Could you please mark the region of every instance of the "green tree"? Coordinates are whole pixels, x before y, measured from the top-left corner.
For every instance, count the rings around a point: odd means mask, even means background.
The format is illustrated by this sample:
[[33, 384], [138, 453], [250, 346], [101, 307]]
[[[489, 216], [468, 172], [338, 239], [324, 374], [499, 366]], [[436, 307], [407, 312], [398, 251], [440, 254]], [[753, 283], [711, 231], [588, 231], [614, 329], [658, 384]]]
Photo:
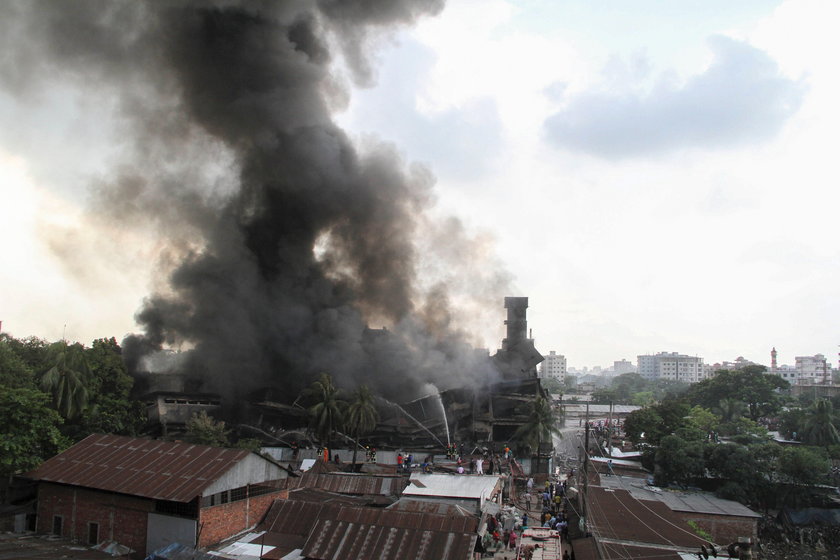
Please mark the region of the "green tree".
[[[625, 431], [629, 439], [636, 444], [642, 440], [642, 433], [646, 443], [657, 445], [664, 436], [673, 434], [682, 428], [690, 427], [688, 422], [689, 406], [682, 402], [674, 400], [666, 400], [659, 404], [637, 410], [629, 414], [624, 424]], [[691, 439], [697, 439], [693, 435]]]
[[65, 431], [78, 441], [91, 433], [111, 433], [125, 435], [135, 435], [142, 427], [146, 420], [145, 408], [141, 402], [130, 398], [130, 391], [133, 385], [133, 379], [128, 375], [122, 356], [122, 350], [115, 338], [94, 340], [91, 347], [85, 352], [90, 372], [88, 387], [89, 398], [88, 405], [79, 417], [69, 422]]
[[615, 390], [610, 388], [601, 388], [594, 390], [591, 394], [591, 402], [594, 404], [608, 404], [612, 402], [618, 402]]
[[73, 419], [80, 415], [88, 405], [89, 397], [88, 385], [90, 380], [90, 372], [84, 352], [84, 348], [80, 343], [69, 344], [65, 341], [60, 341], [49, 346], [49, 355], [51, 367], [42, 374], [40, 381], [41, 389], [53, 395], [54, 406], [65, 419]]
[[788, 438], [801, 441], [805, 426], [807, 411], [801, 408], [792, 408], [781, 413], [779, 418], [780, 422], [780, 432]]
[[724, 423], [731, 423], [742, 417], [747, 408], [744, 402], [733, 398], [725, 398], [720, 400], [718, 404], [714, 409]]
[[625, 432], [629, 440], [635, 444], [642, 442], [643, 440], [648, 443], [657, 443], [659, 439], [660, 430], [663, 423], [661, 416], [657, 413], [655, 407], [646, 407], [634, 411], [629, 414], [625, 420], [624, 425]]
[[748, 366], [740, 370], [735, 371], [725, 370], [719, 370], [714, 377], [695, 384], [686, 392], [686, 397], [692, 405], [699, 405], [712, 410], [722, 399], [734, 399], [746, 403], [748, 416], [755, 421], [761, 416], [775, 414], [780, 410], [783, 399], [778, 390], [789, 388], [789, 383], [778, 375], [772, 374], [767, 374], [765, 366]]
[[35, 382], [33, 373], [31, 368], [18, 354], [8, 335], [0, 335], [0, 384], [6, 387], [25, 388], [35, 388]]
[[195, 414], [187, 421], [186, 427], [185, 440], [193, 444], [206, 445], [220, 447], [225, 447], [229, 446], [229, 431], [225, 426], [225, 422], [221, 421], [217, 421], [208, 415], [206, 411], [203, 410]]
[[689, 383], [681, 381], [668, 379], [655, 379], [650, 382], [655, 401], [663, 401], [668, 399], [675, 400], [688, 390], [691, 385]]
[[0, 386], [0, 468], [3, 476], [7, 477], [30, 470], [67, 447], [70, 443], [62, 435], [59, 428], [63, 420], [56, 411], [49, 407], [49, 395], [35, 389]]
[[333, 433], [343, 426], [343, 411], [346, 405], [344, 401], [340, 399], [340, 391], [335, 387], [331, 375], [322, 372], [306, 393], [315, 402], [309, 409], [311, 427], [318, 440], [328, 448], [331, 458], [332, 451], [331, 446]]
[[532, 401], [526, 422], [520, 426], [514, 434], [514, 438], [531, 447], [535, 454], [539, 453], [540, 446], [543, 441], [551, 440], [552, 435], [560, 435], [560, 430], [558, 420], [556, 414], [549, 401], [542, 396], [538, 396]]
[[565, 388], [565, 384], [560, 382], [559, 379], [551, 377], [540, 378], [540, 383], [543, 388], [550, 393], [559, 394], [563, 395]]
[[803, 440], [808, 444], [827, 448], [840, 443], [840, 435], [834, 424], [836, 420], [834, 416], [832, 403], [829, 400], [821, 399], [814, 402], [812, 406], [807, 412], [805, 419], [803, 434]]
[[758, 474], [758, 463], [747, 447], [740, 445], [731, 445], [726, 444], [710, 446], [706, 466], [713, 475], [736, 483], [748, 489], [751, 485], [753, 480]]
[[655, 402], [653, 391], [643, 391], [634, 394], [631, 398], [631, 404], [637, 406], [643, 407], [653, 405]]
[[707, 434], [710, 432], [718, 430], [721, 418], [709, 410], [699, 406], [695, 406], [690, 410], [688, 420], [693, 425]]
[[704, 474], [704, 444], [700, 442], [688, 442], [675, 435], [667, 435], [662, 438], [661, 443], [655, 453], [655, 464], [654, 475], [657, 485], [666, 486], [672, 482], [685, 486]]
[[354, 440], [354, 446], [352, 460], [352, 464], [355, 465], [357, 456], [358, 442], [360, 436], [365, 434], [374, 429], [379, 418], [378, 412], [375, 406], [373, 396], [366, 385], [362, 385], [355, 390], [352, 396], [352, 400], [347, 408], [346, 419], [346, 424], [351, 436]]
[[818, 483], [828, 471], [829, 467], [828, 459], [806, 447], [801, 446], [785, 447], [779, 456], [779, 473], [789, 481], [796, 484], [812, 485]]
[[35, 337], [29, 337], [21, 339], [14, 338], [5, 334], [0, 334], [0, 336], [12, 349], [15, 353], [26, 365], [31, 371], [35, 374], [45, 371], [52, 365], [49, 358], [49, 350], [50, 344], [45, 340]]

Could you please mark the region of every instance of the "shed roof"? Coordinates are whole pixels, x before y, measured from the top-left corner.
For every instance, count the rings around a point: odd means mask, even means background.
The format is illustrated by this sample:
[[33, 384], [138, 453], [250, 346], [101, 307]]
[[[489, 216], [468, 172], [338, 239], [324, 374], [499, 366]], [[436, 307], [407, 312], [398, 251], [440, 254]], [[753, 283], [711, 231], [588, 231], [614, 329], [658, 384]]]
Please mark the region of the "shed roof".
[[155, 499], [182, 502], [190, 502], [237, 464], [250, 455], [251, 451], [110, 435], [93, 434], [62, 453], [48, 460], [25, 476], [37, 480], [77, 486]]
[[331, 560], [352, 559], [403, 560], [407, 558], [466, 559], [472, 550], [478, 523], [477, 516], [455, 516], [415, 512], [396, 511], [377, 508], [341, 505], [337, 502], [319, 503], [291, 500], [275, 500], [258, 529], [266, 533], [255, 536], [250, 542], [274, 548], [262, 556], [268, 560], [281, 558], [294, 549], [303, 548], [305, 557], [314, 559], [327, 558]]
[[471, 557], [476, 537], [477, 519], [473, 517], [454, 517], [424, 513], [393, 511], [369, 508], [354, 508], [344, 507], [336, 519], [319, 519], [302, 550], [306, 558], [321, 560], [397, 560], [427, 558], [446, 560], [467, 560]]
[[706, 492], [664, 490], [648, 486], [645, 482], [639, 479], [624, 477], [601, 477], [601, 486], [616, 488], [619, 487], [630, 492], [633, 497], [641, 500], [660, 501], [667, 505], [671, 510], [676, 511], [754, 518], [762, 517], [744, 505], [734, 501], [722, 499]]
[[386, 509], [392, 510], [439, 514], [453, 516], [475, 516], [473, 512], [469, 511], [458, 505], [437, 501], [430, 501], [405, 497], [386, 507]]
[[384, 476], [347, 473], [315, 473], [308, 471], [299, 477], [285, 479], [284, 484], [286, 488], [317, 488], [337, 493], [355, 495], [366, 495], [399, 496], [407, 482], [404, 476]]
[[448, 497], [459, 498], [478, 499], [489, 498], [501, 477], [493, 475], [464, 475], [442, 474], [412, 474], [410, 483], [403, 491], [403, 495]]
[[661, 502], [637, 500], [626, 490], [592, 487], [589, 491], [590, 510], [588, 525], [593, 535], [599, 538], [630, 542], [690, 548], [698, 548], [706, 542], [696, 535], [688, 525], [674, 516], [670, 508]]

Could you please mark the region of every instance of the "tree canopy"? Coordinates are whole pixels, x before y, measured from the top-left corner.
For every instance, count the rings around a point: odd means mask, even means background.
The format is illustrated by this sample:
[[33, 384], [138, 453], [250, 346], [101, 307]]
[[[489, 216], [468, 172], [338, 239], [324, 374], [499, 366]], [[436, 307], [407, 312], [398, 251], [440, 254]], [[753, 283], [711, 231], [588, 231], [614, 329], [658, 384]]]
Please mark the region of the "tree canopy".
[[0, 468], [4, 477], [30, 470], [67, 447], [71, 442], [62, 435], [59, 429], [62, 423], [62, 417], [49, 406], [50, 396], [36, 389], [15, 387], [0, 387]]
[[354, 447], [352, 461], [355, 465], [357, 455], [358, 443], [358, 437], [369, 432], [375, 428], [379, 415], [375, 405], [373, 396], [366, 385], [362, 385], [355, 390], [352, 396], [352, 400], [347, 408], [346, 417], [346, 424], [351, 436], [354, 438]]
[[684, 396], [691, 405], [699, 405], [705, 408], [714, 409], [718, 408], [721, 402], [727, 399], [742, 402], [746, 407], [746, 413], [754, 421], [763, 416], [775, 414], [781, 409], [782, 397], [777, 390], [789, 388], [789, 383], [778, 375], [772, 374], [766, 374], [765, 366], [748, 366], [740, 370], [733, 371], [727, 370], [719, 370], [714, 377], [702, 381], [691, 386]]
[[313, 431], [320, 442], [330, 448], [333, 434], [343, 426], [344, 420], [344, 410], [347, 404], [340, 397], [340, 392], [335, 386], [331, 376], [326, 373], [321, 373], [318, 378], [308, 389], [307, 394], [313, 402], [309, 409], [311, 426]]
[[518, 430], [514, 433], [514, 438], [529, 446], [535, 453], [539, 452], [540, 444], [551, 439], [552, 435], [559, 434], [560, 431], [558, 419], [548, 400], [540, 395], [532, 401], [526, 422], [520, 426]]

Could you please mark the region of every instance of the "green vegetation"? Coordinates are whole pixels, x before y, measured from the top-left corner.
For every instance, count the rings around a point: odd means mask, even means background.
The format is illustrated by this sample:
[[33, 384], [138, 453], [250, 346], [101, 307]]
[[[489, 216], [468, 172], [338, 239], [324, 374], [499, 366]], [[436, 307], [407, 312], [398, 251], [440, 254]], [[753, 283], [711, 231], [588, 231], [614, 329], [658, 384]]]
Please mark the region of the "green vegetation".
[[[787, 390], [790, 384], [778, 375], [766, 374], [765, 366], [748, 366], [739, 371], [720, 370], [711, 378], [692, 385], [684, 397], [690, 403], [713, 409], [723, 406], [726, 410], [721, 410], [722, 416], [731, 418], [742, 415], [739, 410], [730, 410], [731, 406], [746, 406], [746, 413], [752, 421], [757, 421], [760, 417], [776, 415], [781, 409], [785, 397], [778, 390]], [[736, 401], [741, 405], [733, 405]]]
[[[795, 407], [782, 411], [792, 401], [783, 393], [789, 384], [777, 376], [765, 374], [763, 366], [752, 366], [740, 371], [720, 371], [715, 377], [697, 384], [679, 396], [656, 401], [630, 414], [623, 424], [629, 440], [649, 445], [643, 456], [643, 463], [653, 469], [656, 483], [662, 485], [715, 484], [719, 496], [767, 509], [803, 499], [812, 485], [831, 482], [829, 458], [840, 458], [839, 419], [830, 400], [818, 400], [805, 407]], [[777, 423], [782, 434], [801, 440], [805, 445], [783, 446], [771, 441], [763, 424], [768, 417]]]
[[628, 373], [617, 376], [613, 379], [609, 388], [599, 389], [592, 393], [592, 403], [597, 404], [631, 404], [639, 406], [645, 406], [666, 399], [675, 397], [685, 392], [689, 388], [689, 384], [666, 379], [646, 380], [637, 373]]
[[531, 404], [530, 410], [528, 414], [528, 419], [525, 424], [521, 425], [514, 435], [515, 439], [531, 447], [534, 453], [538, 453], [542, 442], [551, 440], [552, 435], [560, 435], [560, 422], [549, 400], [539, 395]]
[[687, 523], [698, 536], [707, 541], [711, 542], [714, 540], [711, 534], [705, 531], [701, 528], [699, 526], [696, 522], [692, 520], [688, 520]]
[[57, 342], [52, 343], [33, 337], [19, 339], [0, 333], [0, 462], [4, 475], [11, 475], [30, 469], [64, 448], [94, 432], [133, 435], [140, 429], [146, 419], [141, 403], [128, 399], [133, 381], [126, 371], [122, 360], [121, 349], [114, 338], [95, 340], [90, 348], [78, 343]]
[[352, 461], [355, 465], [357, 456], [358, 442], [359, 437], [369, 432], [375, 428], [379, 415], [375, 407], [374, 400], [367, 386], [362, 385], [353, 393], [352, 400], [347, 409], [346, 416], [346, 423], [349, 431], [354, 440], [354, 445]]
[[205, 445], [221, 447], [226, 447], [230, 445], [229, 437], [230, 431], [225, 426], [225, 422], [215, 420], [202, 410], [198, 413], [193, 415], [187, 422], [186, 427], [186, 432], [184, 438], [187, 442], [200, 445]]
[[331, 444], [334, 433], [342, 427], [344, 422], [344, 411], [346, 407], [345, 401], [341, 400], [339, 390], [335, 387], [331, 375], [322, 372], [317, 379], [305, 393], [313, 403], [309, 408], [311, 427], [317, 439], [329, 449], [331, 455]]
[[61, 434], [62, 417], [57, 412], [49, 407], [50, 396], [36, 389], [17, 387], [0, 387], [0, 475], [7, 477], [33, 469], [45, 460], [69, 446], [71, 442]]

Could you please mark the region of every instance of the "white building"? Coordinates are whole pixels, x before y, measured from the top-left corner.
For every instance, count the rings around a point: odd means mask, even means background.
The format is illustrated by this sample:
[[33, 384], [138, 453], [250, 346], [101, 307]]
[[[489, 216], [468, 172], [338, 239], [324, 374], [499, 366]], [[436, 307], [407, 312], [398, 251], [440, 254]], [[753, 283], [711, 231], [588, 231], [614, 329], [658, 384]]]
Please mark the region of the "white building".
[[824, 355], [818, 354], [813, 356], [796, 356], [795, 361], [796, 379], [800, 382], [812, 383], [817, 382], [821, 382], [826, 378], [830, 383], [832, 376], [832, 372]]
[[613, 366], [613, 371], [616, 376], [628, 373], [632, 373], [636, 371], [636, 368], [633, 363], [625, 359], [618, 361], [614, 361]]
[[638, 372], [644, 379], [667, 379], [692, 383], [700, 381], [707, 377], [707, 371], [703, 363], [703, 357], [683, 355], [676, 352], [660, 352], [654, 355], [638, 355]]
[[544, 361], [540, 363], [539, 370], [539, 377], [544, 378], [554, 378], [564, 383], [567, 371], [567, 361], [564, 355], [559, 355], [554, 351], [550, 351], [549, 355], [544, 356]]

